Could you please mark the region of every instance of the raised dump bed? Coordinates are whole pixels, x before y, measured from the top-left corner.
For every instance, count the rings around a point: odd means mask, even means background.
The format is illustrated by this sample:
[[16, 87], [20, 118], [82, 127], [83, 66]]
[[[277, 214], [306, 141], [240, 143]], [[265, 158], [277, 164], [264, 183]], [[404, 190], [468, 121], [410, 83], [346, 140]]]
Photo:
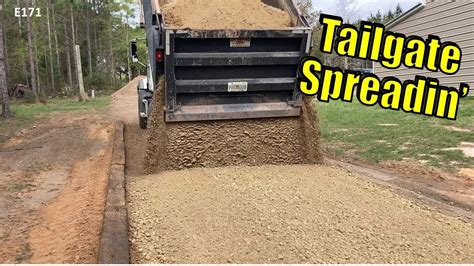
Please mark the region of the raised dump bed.
[[228, 0], [224, 6], [222, 1], [177, 0], [171, 1], [144, 1], [144, 5], [146, 24], [150, 57], [154, 62], [150, 62], [153, 78], [149, 78], [149, 88], [155, 88], [159, 76], [165, 75], [165, 118], [167, 122], [259, 118], [299, 116], [301, 112], [302, 97], [296, 90], [296, 81], [298, 65], [302, 57], [309, 54], [311, 47], [311, 29], [292, 0], [269, 0], [265, 1], [245, 0]]
[[230, 0], [226, 1], [216, 0], [176, 0], [172, 1], [144, 1], [145, 18], [151, 70], [148, 76], [148, 88], [155, 88], [155, 93], [140, 89], [155, 99], [148, 134], [145, 166], [147, 174], [163, 170], [199, 167], [213, 167], [231, 165], [294, 164], [320, 162], [318, 122], [307, 98], [303, 106], [303, 97], [296, 89], [299, 61], [311, 51], [311, 29], [299, 13], [293, 1]]

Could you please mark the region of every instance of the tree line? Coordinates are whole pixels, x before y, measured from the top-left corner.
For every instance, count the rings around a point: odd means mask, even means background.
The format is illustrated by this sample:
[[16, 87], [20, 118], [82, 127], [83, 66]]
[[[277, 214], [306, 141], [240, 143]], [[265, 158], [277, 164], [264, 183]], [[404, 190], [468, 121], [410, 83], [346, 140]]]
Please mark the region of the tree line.
[[[3, 7], [0, 11], [2, 33], [1, 44], [4, 55], [4, 67], [6, 76], [7, 90], [11, 93], [18, 83], [28, 88], [26, 97], [40, 100], [45, 98], [77, 94], [78, 81], [76, 63], [81, 60], [85, 86], [90, 90], [98, 90], [114, 87], [129, 77], [128, 44], [129, 39], [139, 36], [143, 32], [131, 22], [136, 22], [134, 11], [138, 0], [4, 0], [0, 0]], [[80, 47], [80, 58], [76, 58], [74, 51], [76, 44]]]

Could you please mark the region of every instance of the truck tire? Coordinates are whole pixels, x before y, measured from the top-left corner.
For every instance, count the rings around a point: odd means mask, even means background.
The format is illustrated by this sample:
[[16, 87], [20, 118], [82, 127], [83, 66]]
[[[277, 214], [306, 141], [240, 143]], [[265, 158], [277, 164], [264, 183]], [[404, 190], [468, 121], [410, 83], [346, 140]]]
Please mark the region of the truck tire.
[[143, 101], [142, 103], [143, 97], [142, 99], [143, 95], [140, 93], [139, 92], [138, 101], [138, 113], [139, 125], [141, 129], [146, 129], [147, 127], [147, 122], [148, 118], [146, 117], [142, 117], [140, 114], [140, 113], [145, 111], [145, 107]]
[[141, 129], [147, 129], [147, 120], [149, 120], [145, 117], [139, 117], [139, 125]]

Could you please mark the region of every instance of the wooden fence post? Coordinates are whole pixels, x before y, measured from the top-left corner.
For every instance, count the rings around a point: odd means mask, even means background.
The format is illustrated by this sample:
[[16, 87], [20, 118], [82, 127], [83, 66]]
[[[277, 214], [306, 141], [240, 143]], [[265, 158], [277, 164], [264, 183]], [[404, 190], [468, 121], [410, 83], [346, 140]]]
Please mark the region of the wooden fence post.
[[83, 80], [82, 69], [80, 51], [80, 47], [79, 45], [75, 45], [75, 52], [76, 66], [78, 82], [79, 86], [79, 90], [80, 98], [82, 101], [86, 101], [88, 97], [86, 93], [85, 92]]

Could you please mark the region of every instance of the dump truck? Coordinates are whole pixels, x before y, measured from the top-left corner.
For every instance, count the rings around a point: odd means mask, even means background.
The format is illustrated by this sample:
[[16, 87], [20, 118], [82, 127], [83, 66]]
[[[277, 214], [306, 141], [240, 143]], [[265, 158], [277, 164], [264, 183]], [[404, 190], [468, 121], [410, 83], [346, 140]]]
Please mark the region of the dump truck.
[[[145, 128], [150, 114], [152, 99], [160, 77], [164, 77], [165, 87], [165, 117], [167, 122], [237, 119], [250, 119], [254, 118], [299, 116], [301, 111], [302, 96], [296, 89], [296, 81], [298, 65], [302, 57], [310, 53], [312, 41], [312, 30], [293, 0], [277, 0], [263, 1], [268, 5], [284, 10], [291, 16], [293, 27], [277, 29], [254, 29], [220, 30], [174, 28], [166, 25], [166, 14], [161, 13], [160, 6], [168, 1], [142, 0], [143, 16], [142, 24], [146, 31], [146, 40], [148, 48], [147, 79], [140, 82], [138, 89], [139, 97], [139, 117], [141, 127]], [[136, 44], [132, 41], [132, 60], [136, 62], [138, 58]]]
[[[257, 164], [260, 159], [251, 158], [256, 150], [274, 149], [273, 154], [283, 150], [287, 153], [295, 153], [299, 154], [304, 141], [299, 141], [304, 136], [292, 136], [304, 134], [306, 138], [317, 135], [292, 130], [296, 128], [303, 128], [304, 121], [298, 120], [303, 113], [304, 106], [303, 95], [298, 91], [296, 86], [299, 64], [303, 57], [309, 55], [312, 47], [312, 29], [293, 0], [262, 0], [263, 4], [289, 14], [290, 26], [279, 28], [218, 29], [179, 27], [167, 24], [167, 14], [161, 9], [170, 0], [142, 0], [142, 14], [141, 25], [145, 29], [148, 59], [147, 66], [147, 77], [138, 84], [138, 108], [140, 127], [147, 128], [153, 118], [166, 125], [157, 124], [149, 131], [158, 136], [149, 136], [149, 157], [158, 157], [150, 161], [164, 161], [163, 157], [173, 152], [180, 153], [170, 165], [190, 166], [195, 164], [217, 166], [216, 159], [224, 165]], [[218, 145], [214, 139], [217, 135], [230, 136], [240, 129], [259, 130], [264, 131], [276, 124], [281, 124], [282, 128], [272, 129], [272, 137], [259, 137], [263, 134], [244, 131], [246, 135], [238, 136], [235, 143], [225, 140], [220, 144], [227, 147], [213, 150], [207, 146], [209, 142]], [[263, 163], [304, 163], [308, 160], [288, 158], [287, 156], [274, 157], [265, 153]], [[190, 137], [183, 133], [183, 122], [192, 128], [193, 132], [212, 130], [212, 134], [200, 132], [196, 138]], [[132, 61], [139, 62], [136, 41], [132, 41], [130, 49]], [[179, 142], [168, 147], [160, 142], [172, 140]], [[175, 129], [174, 133], [163, 133], [166, 126]], [[280, 140], [278, 144], [267, 143], [266, 139]], [[187, 149], [182, 142], [186, 142], [186, 138], [191, 140]], [[297, 120], [268, 120], [282, 118], [294, 118]], [[248, 125], [230, 121], [246, 120]], [[202, 161], [205, 157], [209, 162], [213, 156], [217, 156], [211, 163]], [[235, 128], [231, 133], [218, 131]], [[258, 146], [253, 142], [264, 143], [265, 147]], [[200, 150], [196, 151], [195, 146], [206, 146]], [[176, 135], [187, 136], [178, 141]], [[249, 147], [236, 149], [248, 143]], [[202, 136], [208, 136], [209, 140], [202, 140]], [[274, 136], [273, 132], [277, 135], [281, 132], [284, 136]], [[218, 124], [207, 122], [223, 121]], [[192, 1], [199, 5], [204, 2]], [[161, 99], [157, 101], [157, 95], [161, 95]]]

